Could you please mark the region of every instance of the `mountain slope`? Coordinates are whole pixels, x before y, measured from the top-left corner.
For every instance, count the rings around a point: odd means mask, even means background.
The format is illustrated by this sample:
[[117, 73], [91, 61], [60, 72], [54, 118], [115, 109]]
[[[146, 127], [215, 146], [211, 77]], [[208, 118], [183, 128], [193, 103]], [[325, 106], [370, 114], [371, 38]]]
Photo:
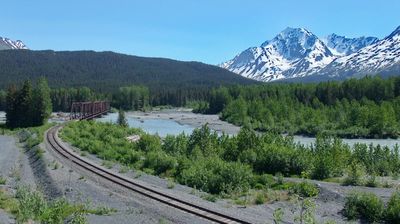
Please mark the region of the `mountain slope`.
[[247, 79], [229, 71], [218, 67], [197, 62], [184, 62], [160, 58], [149, 58], [132, 56], [110, 52], [78, 51], [65, 52], [45, 51], [15, 50], [5, 50], [0, 52], [0, 89], [4, 89], [9, 85], [16, 82], [20, 82], [26, 79], [33, 79], [39, 76], [46, 76], [51, 87], [86, 86], [98, 90], [112, 90], [122, 86], [137, 84], [147, 85], [153, 88], [162, 88], [166, 89], [171, 88], [179, 88], [184, 86], [194, 88], [197, 86], [204, 86], [208, 87], [213, 86], [236, 84], [251, 84], [256, 82], [253, 80]]
[[366, 37], [352, 38], [348, 38], [334, 34], [331, 34], [326, 37], [321, 39], [334, 55], [339, 56], [345, 56], [354, 53], [362, 48], [373, 44], [379, 41], [379, 39], [375, 37]]
[[376, 42], [376, 43], [363, 48], [353, 54], [343, 57], [337, 59], [316, 74], [320, 75], [326, 75], [332, 77], [338, 77], [359, 76], [367, 74], [386, 73], [399, 73], [400, 53], [400, 26], [388, 36], [380, 41]]
[[7, 38], [0, 37], [0, 50], [17, 49], [28, 49], [25, 44], [21, 41], [20, 40], [14, 41]]
[[261, 81], [270, 81], [287, 78], [301, 77], [318, 70], [333, 61], [335, 57], [322, 41], [308, 30], [301, 28], [287, 28], [270, 41], [267, 41], [259, 47], [250, 48], [241, 53], [231, 60], [220, 65], [222, 67], [246, 77]]
[[270, 41], [267, 41], [260, 46], [247, 49], [228, 62], [222, 63], [220, 66], [243, 76], [261, 81], [274, 81], [278, 80], [297, 81], [316, 81], [333, 79], [339, 80], [355, 76], [374, 75], [378, 73], [383, 76], [400, 74], [400, 26], [397, 29], [384, 39], [380, 40], [374, 37], [347, 38], [333, 34], [324, 39], [320, 39], [306, 29], [298, 28], [287, 28]]

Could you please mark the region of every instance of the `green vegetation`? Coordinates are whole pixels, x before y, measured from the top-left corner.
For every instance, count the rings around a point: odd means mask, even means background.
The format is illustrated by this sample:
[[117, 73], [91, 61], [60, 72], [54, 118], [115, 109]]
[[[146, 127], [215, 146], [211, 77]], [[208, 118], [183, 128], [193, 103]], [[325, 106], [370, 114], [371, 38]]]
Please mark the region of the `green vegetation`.
[[124, 127], [128, 127], [128, 123], [126, 117], [125, 118], [125, 113], [124, 111], [120, 109], [118, 112], [118, 115], [117, 124]]
[[371, 223], [382, 221], [384, 218], [384, 211], [385, 207], [383, 201], [373, 193], [359, 192], [354, 192], [347, 196], [344, 209], [344, 214], [347, 218], [351, 220], [356, 219], [364, 219]]
[[[247, 128], [243, 128], [237, 136], [230, 137], [225, 135], [219, 136], [211, 131], [207, 126], [197, 129], [189, 136], [184, 135], [168, 136], [162, 140], [157, 136], [146, 134], [139, 130], [106, 123], [98, 123], [91, 121], [69, 123], [61, 133], [62, 138], [84, 151], [96, 154], [101, 158], [114, 162], [118, 162], [127, 167], [143, 170], [149, 173], [172, 178], [178, 182], [214, 194], [230, 194], [236, 192], [247, 192], [250, 188], [262, 189], [284, 184], [278, 173], [288, 176], [293, 175], [302, 176], [315, 179], [321, 179], [345, 176], [347, 170], [354, 170], [358, 172], [358, 167], [368, 167], [364, 174], [373, 175], [385, 175], [397, 173], [400, 167], [400, 157], [398, 147], [391, 149], [378, 146], [355, 145], [353, 149], [339, 140], [325, 135], [318, 136], [316, 144], [311, 147], [305, 147], [294, 143], [293, 138], [270, 133], [259, 135]], [[292, 187], [288, 186], [284, 190], [290, 190], [294, 193], [309, 197], [315, 196], [319, 191], [312, 184], [304, 182]], [[134, 134], [138, 134], [142, 137], [135, 143], [128, 142], [125, 137]], [[358, 185], [359, 173], [352, 176], [350, 172], [348, 178], [357, 180], [350, 181], [346, 184]], [[277, 174], [277, 178], [267, 175], [269, 174]]]
[[296, 194], [302, 197], [313, 197], [317, 196], [319, 192], [318, 188], [314, 184], [304, 181], [298, 184], [294, 184], [290, 189], [292, 191]]
[[[144, 134], [141, 130], [118, 126], [113, 124], [90, 121], [83, 121], [70, 123], [62, 130], [61, 137], [84, 151], [96, 154], [110, 163], [118, 162], [127, 167], [173, 179], [178, 182], [212, 194], [229, 195], [239, 194], [254, 189], [264, 190], [268, 189], [285, 190], [304, 197], [313, 197], [318, 194], [318, 190], [313, 183], [303, 182], [297, 184], [291, 183], [284, 183], [282, 174], [286, 176], [296, 175], [316, 179], [332, 178], [345, 176], [350, 167], [368, 167], [364, 174], [373, 175], [384, 175], [397, 173], [400, 167], [400, 158], [398, 146], [391, 150], [385, 147], [357, 144], [351, 149], [339, 139], [323, 135], [318, 136], [316, 144], [310, 147], [295, 144], [292, 137], [269, 133], [259, 135], [247, 128], [243, 128], [237, 136], [218, 135], [206, 126], [195, 130], [189, 136], [182, 134], [175, 136], [167, 136], [164, 140], [155, 135]], [[136, 133], [141, 136], [140, 141], [133, 143], [129, 142], [125, 137]], [[347, 184], [358, 184], [357, 180]], [[276, 177], [269, 175], [276, 173]]]
[[393, 194], [388, 203], [386, 210], [386, 221], [389, 223], [400, 223], [400, 192], [398, 191], [394, 193]]
[[370, 223], [380, 223], [384, 222], [389, 223], [399, 223], [400, 219], [400, 191], [395, 191], [392, 195], [389, 201], [386, 206], [384, 204], [382, 200], [373, 193], [359, 192], [353, 192], [346, 197], [345, 207], [344, 210], [344, 214], [349, 220], [360, 219], [368, 221]]
[[[0, 67], [2, 71], [0, 75], [0, 89], [5, 90], [9, 86], [27, 79], [33, 80], [37, 78], [39, 74], [47, 78], [50, 86], [57, 90], [52, 93], [52, 98], [55, 111], [68, 111], [72, 99], [76, 101], [87, 100], [95, 98], [111, 100], [111, 95], [118, 92], [120, 87], [135, 85], [148, 87], [150, 93], [149, 100], [151, 105], [163, 105], [184, 106], [187, 102], [195, 100], [206, 100], [212, 87], [217, 87], [221, 85], [252, 84], [257, 82], [237, 75], [219, 67], [196, 62], [184, 62], [167, 59], [138, 57], [109, 52], [78, 51], [68, 52], [40, 51], [0, 51]], [[5, 110], [1, 106], [2, 93], [0, 91], [0, 110]], [[96, 94], [87, 95], [89, 89], [96, 92]], [[128, 107], [123, 109], [129, 108], [130, 102], [122, 102]], [[121, 104], [115, 108], [120, 108]]]
[[280, 83], [251, 86], [242, 86], [222, 87], [213, 90], [205, 103], [198, 103], [197, 112], [220, 114], [221, 118], [227, 121], [238, 125], [247, 126], [260, 131], [271, 131], [275, 132], [308, 135], [314, 136], [321, 133], [351, 138], [364, 137], [376, 138], [389, 137], [398, 137], [400, 133], [400, 88], [400, 77], [385, 79], [377, 77], [366, 77], [361, 79], [352, 79], [341, 82], [324, 82], [317, 84], [288, 84]]
[[117, 108], [120, 108], [124, 110], [144, 110], [148, 108], [149, 108], [149, 102], [150, 98], [149, 94], [149, 90], [147, 87], [141, 86], [137, 86], [131, 85], [133, 86], [119, 88], [118, 92], [113, 95], [113, 106]]
[[[82, 219], [82, 215], [86, 212], [82, 205], [73, 205], [68, 202], [64, 199], [60, 199], [50, 202], [46, 201], [44, 197], [41, 193], [37, 191], [33, 191], [26, 187], [19, 187], [16, 193], [15, 198], [3, 191], [0, 191], [0, 208], [4, 209], [9, 212], [15, 215], [18, 223], [24, 223], [30, 220], [35, 221], [42, 223], [63, 223], [67, 218], [71, 218], [74, 220]], [[81, 223], [86, 223], [86, 219], [83, 219]]]
[[7, 127], [13, 128], [22, 127], [39, 126], [44, 124], [50, 116], [52, 108], [50, 97], [50, 90], [45, 79], [40, 78], [35, 89], [32, 88], [30, 81], [25, 81], [21, 89], [18, 90], [15, 86], [10, 86], [8, 90], [6, 100], [7, 104], [6, 111], [6, 123]]
[[0, 185], [5, 185], [6, 183], [6, 178], [4, 178], [4, 177], [0, 175]]
[[68, 223], [77, 223], [75, 224], [87, 223], [86, 218], [86, 214], [107, 215], [116, 211], [115, 209], [104, 207], [90, 208], [84, 205], [78, 204], [73, 204], [62, 198], [51, 201], [47, 201], [44, 196], [40, 191], [32, 190], [26, 186], [21, 186], [17, 188], [15, 195], [13, 195], [3, 190], [0, 190], [0, 208], [14, 215], [18, 223], [25, 223], [34, 221], [40, 223], [45, 223], [60, 224], [65, 223], [68, 219]]

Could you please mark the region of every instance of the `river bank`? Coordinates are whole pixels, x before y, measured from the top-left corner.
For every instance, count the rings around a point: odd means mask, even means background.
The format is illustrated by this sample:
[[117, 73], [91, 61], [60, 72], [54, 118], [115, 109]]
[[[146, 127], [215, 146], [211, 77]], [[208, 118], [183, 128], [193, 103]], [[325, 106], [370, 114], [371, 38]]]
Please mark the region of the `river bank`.
[[[232, 124], [225, 121], [220, 120], [219, 115], [213, 115], [197, 114], [192, 112], [191, 109], [183, 108], [175, 108], [173, 109], [167, 109], [147, 112], [135, 111], [130, 111], [126, 113], [128, 119], [131, 118], [144, 121], [147, 120], [171, 120], [181, 125], [188, 126], [195, 128], [199, 128], [203, 125], [207, 124], [211, 129], [221, 133], [225, 133], [231, 135], [235, 135], [240, 131], [240, 127]], [[350, 146], [352, 146], [358, 143], [365, 144], [369, 145], [369, 144], [385, 146], [392, 148], [399, 144], [400, 147], [400, 139], [343, 139], [344, 142]], [[294, 141], [308, 146], [315, 143], [316, 137], [309, 137], [305, 136], [295, 135], [294, 137]]]
[[240, 127], [221, 120], [218, 115], [214, 115], [198, 114], [192, 112], [191, 109], [183, 108], [177, 108], [175, 109], [168, 109], [156, 111], [145, 112], [135, 111], [131, 112], [127, 112], [127, 117], [133, 117], [139, 119], [153, 119], [172, 120], [182, 125], [188, 125], [193, 127], [198, 128], [206, 124], [208, 125], [208, 127], [215, 131], [231, 135], [237, 134], [240, 130]]

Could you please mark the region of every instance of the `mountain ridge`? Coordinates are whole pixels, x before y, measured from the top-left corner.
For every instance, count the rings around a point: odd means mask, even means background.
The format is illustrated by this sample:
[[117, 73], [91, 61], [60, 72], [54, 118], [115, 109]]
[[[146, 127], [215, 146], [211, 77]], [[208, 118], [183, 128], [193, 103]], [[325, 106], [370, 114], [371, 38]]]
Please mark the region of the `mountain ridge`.
[[0, 37], [0, 50], [18, 49], [28, 49], [28, 47], [20, 40], [18, 40], [14, 41], [8, 38], [4, 37]]
[[[335, 34], [331, 34], [324, 38], [319, 38], [306, 29], [302, 28], [287, 28], [270, 40], [265, 41], [258, 47], [251, 47], [240, 53], [230, 60], [219, 65], [219, 66], [246, 77], [265, 82], [280, 80], [297, 79], [308, 76], [314, 76], [322, 79], [322, 76], [334, 77], [341, 79], [355, 75], [383, 73], [394, 72], [400, 72], [395, 65], [400, 57], [400, 47], [396, 38], [400, 35], [400, 25], [389, 35], [381, 40], [375, 37], [367, 37], [349, 38]], [[364, 64], [358, 63], [360, 69], [348, 68], [343, 68], [343, 63], [337, 63], [348, 60], [358, 54], [367, 54], [366, 49], [370, 46], [374, 46], [378, 48], [386, 47], [386, 49], [374, 50], [377, 55], [370, 55], [370, 60], [378, 63], [380, 67], [375, 69], [364, 69], [368, 63], [364, 59]], [[285, 50], [285, 46], [296, 46]], [[373, 57], [381, 57], [375, 60], [372, 60]]]

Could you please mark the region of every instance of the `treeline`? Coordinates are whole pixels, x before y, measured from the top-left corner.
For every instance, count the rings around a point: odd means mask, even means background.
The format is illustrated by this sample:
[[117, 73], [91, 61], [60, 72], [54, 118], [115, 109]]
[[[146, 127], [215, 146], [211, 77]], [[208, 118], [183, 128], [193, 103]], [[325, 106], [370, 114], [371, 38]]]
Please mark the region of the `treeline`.
[[86, 87], [82, 87], [78, 88], [66, 88], [52, 89], [51, 92], [51, 99], [53, 106], [53, 111], [59, 111], [68, 112], [71, 110], [71, 106], [73, 102], [82, 102], [89, 101], [102, 100], [107, 99], [107, 95], [97, 93], [90, 89]]
[[163, 105], [184, 106], [188, 100], [205, 100], [211, 88], [222, 85], [249, 84], [254, 84], [256, 81], [242, 77], [222, 68], [197, 62], [185, 62], [160, 58], [151, 58], [139, 57], [109, 52], [79, 51], [73, 51], [65, 52], [20, 50], [22, 51], [0, 51], [0, 81], [0, 89], [5, 90], [9, 85], [22, 82], [27, 79], [35, 80], [40, 75], [46, 77], [52, 89], [67, 88], [65, 89], [87, 87], [99, 94], [112, 94], [118, 92], [120, 87], [136, 85], [149, 87], [150, 95], [150, 105]]
[[[169, 105], [177, 107], [185, 106], [194, 101], [203, 102], [209, 98], [210, 94], [210, 87], [163, 88], [163, 87], [152, 89], [142, 85], [129, 85], [131, 86], [120, 87], [115, 91], [103, 93], [86, 87], [70, 88], [51, 88], [51, 98], [54, 111], [60, 111], [69, 112], [72, 102], [102, 100], [107, 100], [111, 102], [113, 107], [118, 108], [122, 108], [125, 110], [142, 110], [152, 106]], [[0, 89], [0, 111], [4, 111], [6, 108], [6, 91]]]
[[96, 92], [92, 90], [87, 87], [75, 88], [69, 88], [51, 89], [51, 98], [53, 105], [53, 110], [56, 111], [69, 112], [71, 108], [72, 103], [75, 102], [93, 101], [100, 100], [106, 100], [111, 102], [111, 106], [115, 108], [120, 108], [126, 110], [143, 110], [149, 107], [150, 103], [150, 96], [148, 88], [143, 86], [136, 86], [132, 85], [127, 87], [121, 87], [117, 92], [104, 94]]
[[206, 113], [220, 113], [223, 120], [239, 125], [246, 125], [254, 129], [262, 131], [270, 131], [282, 133], [299, 134], [314, 136], [321, 132], [349, 138], [364, 137], [398, 137], [400, 133], [400, 77], [385, 79], [378, 77], [367, 77], [360, 79], [352, 79], [341, 82], [325, 82], [317, 84], [272, 84], [249, 86], [222, 87], [211, 91], [209, 99], [205, 102], [199, 104], [196, 111]]
[[25, 81], [21, 88], [19, 90], [15, 85], [9, 86], [6, 96], [6, 125], [11, 128], [22, 127], [38, 126], [44, 124], [50, 116], [52, 111], [52, 106], [50, 96], [50, 90], [48, 86], [47, 82], [45, 78], [40, 78], [37, 83], [34, 89], [30, 81]]
[[[74, 88], [67, 88], [51, 89], [51, 95], [54, 111], [60, 111], [69, 112], [72, 102], [102, 100], [107, 100], [111, 102], [111, 106], [118, 109], [120, 108], [124, 110], [146, 110], [153, 106], [168, 105], [179, 107], [181, 106], [185, 106], [189, 103], [195, 101], [205, 101], [209, 96], [209, 88], [179, 89], [171, 89], [167, 91], [163, 90], [152, 90], [145, 86], [139, 85], [129, 85], [131, 86], [120, 87], [117, 91], [106, 93], [100, 93], [86, 87]], [[1, 109], [1, 90], [0, 92], [0, 111]]]
[[118, 108], [125, 110], [141, 110], [145, 109], [149, 107], [150, 97], [149, 90], [147, 87], [141, 86], [130, 86], [128, 87], [123, 87], [119, 88], [118, 92], [114, 94], [113, 93], [112, 102], [112, 106]]

